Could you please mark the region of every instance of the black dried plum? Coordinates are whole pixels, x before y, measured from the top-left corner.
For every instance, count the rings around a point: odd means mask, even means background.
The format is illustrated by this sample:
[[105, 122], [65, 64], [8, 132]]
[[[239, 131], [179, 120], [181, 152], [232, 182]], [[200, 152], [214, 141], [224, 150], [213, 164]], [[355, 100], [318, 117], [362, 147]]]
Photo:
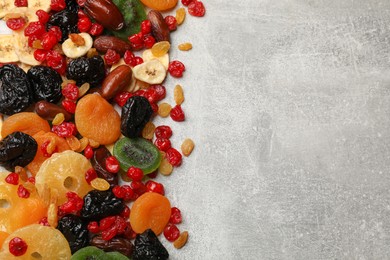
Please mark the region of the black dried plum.
[[66, 215], [59, 220], [57, 228], [65, 237], [69, 243], [71, 250], [72, 254], [78, 250], [89, 245], [89, 235], [87, 225], [80, 217], [73, 215]]
[[92, 165], [96, 172], [99, 178], [103, 178], [104, 179], [110, 184], [111, 188], [118, 184], [118, 174], [113, 174], [107, 171], [105, 167], [105, 159], [112, 155], [111, 154], [108, 149], [104, 146], [101, 146], [95, 150], [94, 151], [94, 155], [91, 160]]
[[111, 190], [104, 191], [92, 190], [88, 194], [84, 196], [84, 203], [83, 207], [81, 211], [81, 216], [87, 219], [94, 220], [99, 220], [105, 217], [116, 215], [120, 214], [123, 210], [125, 205], [123, 201], [114, 195]]
[[77, 26], [78, 20], [78, 16], [77, 12], [78, 10], [77, 6], [74, 5], [74, 1], [67, 1], [67, 7], [63, 10], [52, 15], [47, 23], [47, 29], [49, 29], [54, 26], [58, 26], [61, 29], [62, 33], [62, 37], [60, 42], [61, 42], [65, 41], [68, 37], [69, 34], [74, 33], [78, 33], [79, 31]]
[[105, 77], [105, 67], [104, 62], [101, 56], [95, 56], [91, 58], [82, 57], [73, 60], [68, 64], [67, 73], [67, 78], [70, 79], [75, 80], [77, 85], [80, 86], [83, 84], [88, 82], [90, 85], [95, 86], [99, 85]]
[[168, 252], [158, 239], [157, 237], [151, 229], [148, 229], [142, 233], [137, 235], [134, 244], [133, 256], [133, 260], [163, 260], [169, 258], [169, 254]]
[[34, 66], [28, 71], [27, 76], [30, 82], [30, 85], [35, 97], [35, 101], [45, 100], [51, 103], [55, 103], [59, 101], [62, 95], [61, 92], [61, 88], [62, 80], [61, 76], [58, 72], [51, 68], [46, 66]]
[[146, 124], [150, 119], [153, 113], [153, 110], [149, 102], [145, 97], [137, 96], [133, 96], [127, 100], [126, 104], [122, 107], [121, 118], [121, 133], [125, 136], [131, 138], [139, 137], [143, 129]]
[[7, 135], [4, 139], [0, 141], [0, 165], [6, 168], [6, 169], [14, 172], [15, 166], [20, 166], [24, 167], [31, 162], [34, 158], [38, 147], [37, 143], [34, 138], [27, 134], [20, 132], [14, 132], [11, 134]]
[[5, 65], [0, 68], [0, 113], [7, 115], [11, 115], [23, 111], [30, 106], [33, 102], [33, 97], [31, 87], [26, 74], [22, 69], [15, 65], [9, 64], [10, 65]]

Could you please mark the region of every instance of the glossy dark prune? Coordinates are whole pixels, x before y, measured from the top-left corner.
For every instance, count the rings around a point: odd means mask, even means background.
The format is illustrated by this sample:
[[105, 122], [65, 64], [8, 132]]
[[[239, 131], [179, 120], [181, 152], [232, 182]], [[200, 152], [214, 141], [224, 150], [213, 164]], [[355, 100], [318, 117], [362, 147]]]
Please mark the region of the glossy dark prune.
[[98, 85], [102, 82], [105, 77], [105, 67], [103, 59], [101, 56], [95, 56], [91, 58], [82, 57], [73, 60], [68, 64], [67, 73], [67, 78], [70, 79], [75, 80], [77, 85], [80, 86], [85, 83], [89, 83], [93, 87]]
[[34, 158], [36, 154], [38, 147], [37, 143], [34, 138], [27, 134], [20, 132], [14, 132], [11, 134], [7, 135], [4, 139], [0, 141], [0, 165], [6, 168], [7, 170], [14, 171], [15, 167], [18, 166], [24, 167], [31, 162]]
[[122, 107], [121, 118], [121, 133], [125, 136], [130, 138], [134, 138], [139, 137], [143, 129], [146, 124], [150, 119], [153, 113], [153, 110], [149, 102], [145, 97], [137, 96], [133, 96], [127, 100], [126, 104]]
[[107, 171], [105, 167], [105, 159], [112, 155], [111, 154], [108, 149], [104, 146], [101, 146], [95, 150], [94, 151], [94, 155], [91, 160], [92, 165], [96, 172], [99, 178], [103, 178], [104, 179], [110, 184], [111, 188], [118, 184], [118, 176], [117, 174], [113, 174]]
[[62, 37], [60, 42], [62, 42], [66, 40], [67, 39], [69, 34], [74, 33], [78, 33], [79, 31], [77, 26], [78, 20], [78, 13], [77, 15], [78, 8], [74, 5], [74, 1], [67, 1], [67, 7], [63, 10], [52, 15], [47, 23], [47, 29], [49, 29], [53, 26], [57, 26], [61, 29], [62, 33]]
[[134, 244], [133, 256], [133, 260], [164, 260], [169, 258], [169, 254], [168, 252], [158, 239], [157, 237], [151, 229], [148, 229], [142, 233], [137, 235]]
[[33, 97], [31, 87], [26, 74], [22, 69], [17, 66], [12, 64], [8, 64], [0, 67], [0, 113], [7, 115], [11, 115], [23, 111], [30, 106], [33, 102]]
[[58, 72], [51, 68], [46, 66], [35, 66], [28, 70], [27, 76], [30, 82], [30, 85], [34, 94], [35, 101], [45, 100], [51, 103], [55, 103], [59, 101], [62, 95], [61, 92], [61, 88], [62, 80], [61, 76]]
[[81, 211], [81, 217], [91, 220], [99, 220], [106, 217], [120, 214], [123, 210], [125, 206], [124, 202], [113, 194], [111, 190], [104, 191], [92, 190], [88, 194], [84, 196], [84, 202], [83, 207]]
[[89, 245], [89, 235], [86, 223], [79, 217], [75, 215], [66, 215], [61, 218], [58, 222], [57, 228], [65, 237], [69, 243], [71, 250], [72, 254], [78, 250]]

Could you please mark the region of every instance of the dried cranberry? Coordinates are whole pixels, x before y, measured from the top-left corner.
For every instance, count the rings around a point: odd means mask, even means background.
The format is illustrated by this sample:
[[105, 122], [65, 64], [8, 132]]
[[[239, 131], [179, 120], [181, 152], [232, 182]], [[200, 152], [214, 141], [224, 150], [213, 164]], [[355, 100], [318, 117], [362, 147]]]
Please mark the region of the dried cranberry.
[[144, 46], [143, 37], [142, 33], [138, 33], [128, 37], [128, 39], [131, 45], [133, 50], [141, 50]]
[[18, 188], [17, 193], [20, 198], [28, 198], [30, 197], [30, 193], [23, 185], [19, 185]]
[[150, 180], [145, 183], [147, 184], [145, 184], [148, 191], [151, 192], [160, 193], [158, 194], [164, 195], [165, 193], [164, 186], [160, 183]]
[[97, 23], [93, 23], [89, 31], [89, 35], [90, 34], [93, 36], [98, 36], [102, 34], [104, 29], [105, 28], [101, 25]]
[[170, 117], [175, 121], [180, 122], [185, 120], [185, 116], [184, 112], [181, 107], [180, 105], [177, 105], [171, 109], [170, 113]]
[[62, 95], [66, 98], [70, 100], [77, 100], [77, 99], [79, 95], [79, 91], [78, 87], [74, 84], [72, 83], [68, 83], [62, 90]]
[[204, 6], [202, 2], [201, 1], [193, 0], [188, 6], [188, 10], [189, 14], [193, 16], [200, 17], [204, 16], [205, 12], [206, 11]]
[[165, 238], [169, 241], [172, 242], [173, 242], [180, 236], [180, 232], [176, 225], [172, 224], [169, 223], [165, 228], [163, 233]]
[[138, 65], [143, 63], [144, 62], [142, 58], [138, 56], [137, 56], [132, 59], [131, 60], [129, 65], [132, 67], [134, 67]]
[[141, 33], [144, 35], [151, 33], [151, 24], [150, 20], [145, 20], [141, 22]]
[[100, 229], [98, 223], [95, 221], [91, 221], [88, 225], [87, 227], [88, 231], [94, 234], [99, 233], [100, 231]]
[[144, 175], [142, 170], [139, 168], [137, 168], [133, 166], [132, 166], [128, 168], [127, 172], [127, 176], [133, 180], [134, 181], [141, 181]]
[[49, 225], [47, 217], [44, 217], [37, 223], [44, 226], [50, 226], [50, 223]]
[[105, 55], [104, 56], [104, 57], [106, 64], [110, 66], [115, 64], [120, 60], [120, 56], [115, 50], [109, 49], [108, 49]]
[[181, 0], [181, 1], [184, 6], [188, 6], [191, 2], [195, 1], [193, 0]]
[[18, 185], [19, 181], [19, 175], [16, 173], [10, 173], [5, 179], [6, 182], [13, 185]]
[[84, 155], [87, 159], [91, 159], [92, 158], [94, 153], [92, 147], [89, 145], [87, 145], [84, 150]]
[[169, 222], [173, 224], [178, 224], [182, 222], [182, 220], [181, 211], [176, 207], [172, 207], [171, 210], [171, 214]]
[[46, 32], [45, 26], [40, 22], [38, 21], [36, 22], [30, 22], [26, 28], [24, 30], [24, 35], [27, 36], [34, 36], [39, 37]]
[[158, 105], [156, 103], [152, 103], [150, 104], [152, 109], [154, 113], [157, 113], [158, 111]]
[[87, 170], [85, 174], [85, 179], [89, 185], [91, 182], [91, 181], [97, 178], [97, 174], [95, 170], [93, 169], [95, 168], [91, 168]]
[[155, 136], [158, 138], [167, 138], [167, 139], [171, 137], [172, 135], [172, 131], [170, 127], [165, 125], [161, 125], [161, 126], [156, 127], [155, 132]]
[[59, 41], [62, 39], [62, 32], [60, 28], [61, 27], [56, 26], [52, 26], [51, 28], [50, 26], [49, 32], [55, 33], [54, 34], [56, 37], [58, 42]]
[[111, 216], [104, 218], [99, 221], [99, 226], [101, 231], [107, 230], [108, 229], [113, 226], [113, 225], [115, 222], [116, 217], [114, 216]]
[[37, 17], [38, 15], [39, 22], [43, 23], [41, 24], [46, 24], [48, 21], [50, 17], [48, 13], [43, 10], [39, 9], [41, 10], [37, 10], [36, 13]]
[[130, 64], [132, 59], [135, 57], [134, 53], [129, 50], [127, 50], [124, 54], [123, 58], [124, 58], [125, 63], [129, 65]]
[[140, 181], [132, 181], [130, 185], [130, 186], [134, 192], [138, 195], [141, 195], [148, 191], [147, 190], [146, 186]]
[[14, 30], [18, 30], [22, 28], [23, 28], [26, 23], [26, 22], [24, 18], [20, 17], [21, 18], [11, 18], [6, 21], [6, 25], [11, 29]]
[[171, 149], [171, 143], [169, 139], [163, 138], [157, 138], [154, 142], [155, 146], [161, 151], [167, 151], [170, 147]]
[[66, 5], [65, 0], [51, 0], [51, 4], [50, 6], [51, 10], [57, 11], [61, 11], [61, 10], [65, 9]]
[[15, 6], [18, 7], [27, 7], [28, 5], [28, 1], [26, 0], [15, 0], [14, 3]]
[[129, 98], [133, 96], [133, 94], [129, 92], [125, 91], [120, 93], [119, 93], [115, 96], [114, 101], [121, 107], [123, 107], [126, 103]]
[[91, 20], [87, 17], [83, 17], [78, 20], [77, 26], [80, 32], [88, 32], [90, 29], [92, 25], [92, 24]]
[[154, 101], [159, 101], [165, 98], [166, 94], [166, 88], [162, 85], [153, 85], [149, 87], [151, 88], [149, 89], [154, 89], [157, 96], [156, 95], [156, 100]]
[[21, 256], [25, 254], [27, 250], [28, 246], [24, 240], [19, 237], [15, 237], [9, 241], [9, 251], [12, 255], [17, 256]]
[[74, 124], [70, 122], [64, 122], [59, 125], [56, 125], [52, 127], [52, 131], [60, 137], [69, 137], [77, 135], [77, 130], [75, 124]]
[[123, 210], [120, 214], [121, 217], [124, 218], [129, 218], [130, 214], [130, 208], [127, 206], [125, 206], [125, 208]]
[[64, 57], [56, 51], [52, 50], [47, 53], [46, 61], [48, 66], [54, 69], [59, 73], [63, 75], [65, 73], [66, 69], [66, 62]]
[[176, 60], [169, 63], [169, 65], [168, 70], [171, 76], [176, 77], [178, 78], [183, 76], [183, 72], [185, 71], [185, 67], [183, 63], [179, 61]]
[[77, 193], [73, 192], [67, 192], [66, 194], [67, 200], [65, 203], [60, 206], [59, 205], [59, 210], [60, 210], [64, 213], [75, 213], [81, 210], [84, 202], [82, 198], [79, 197]]
[[63, 108], [68, 112], [71, 114], [75, 114], [76, 106], [76, 102], [72, 100], [66, 99], [64, 99], [61, 103]]
[[77, 0], [77, 4], [81, 7], [84, 7], [86, 0]]
[[156, 41], [154, 37], [152, 35], [148, 34], [149, 35], [145, 35], [143, 38], [144, 46], [148, 49], [152, 48]]
[[106, 158], [105, 163], [105, 167], [108, 172], [113, 173], [117, 173], [119, 171], [120, 167], [119, 162], [116, 158], [115, 156], [110, 156]]
[[118, 198], [122, 198], [120, 199], [124, 198], [125, 194], [125, 192], [122, 188], [121, 186], [117, 185], [113, 187], [112, 191], [114, 195]]
[[79, 9], [77, 12], [78, 18], [81, 18], [88, 17], [82, 9]]
[[164, 18], [166, 24], [167, 24], [170, 31], [175, 31], [177, 28], [177, 21], [175, 17], [170, 15], [169, 15]]
[[47, 151], [49, 145], [51, 141], [50, 140], [46, 140], [45, 143], [44, 141], [40, 147], [40, 149], [44, 157], [51, 157], [52, 154], [56, 152], [58, 152], [58, 147], [56, 146], [54, 150], [50, 154], [48, 151], [48, 149]]
[[169, 163], [174, 166], [180, 166], [182, 162], [182, 156], [175, 148], [171, 148], [166, 151], [166, 157]]
[[50, 31], [48, 32], [43, 34], [42, 39], [41, 37], [41, 42], [43, 49], [47, 50], [51, 50], [58, 42], [58, 39], [55, 33]]
[[47, 54], [48, 52], [45, 50], [40, 49], [36, 49], [34, 52], [34, 57], [37, 61], [42, 62], [46, 60]]
[[124, 185], [123, 184], [122, 189], [124, 193], [124, 197], [122, 198], [126, 201], [129, 201], [134, 200], [138, 197], [137, 196], [132, 188], [128, 185]]

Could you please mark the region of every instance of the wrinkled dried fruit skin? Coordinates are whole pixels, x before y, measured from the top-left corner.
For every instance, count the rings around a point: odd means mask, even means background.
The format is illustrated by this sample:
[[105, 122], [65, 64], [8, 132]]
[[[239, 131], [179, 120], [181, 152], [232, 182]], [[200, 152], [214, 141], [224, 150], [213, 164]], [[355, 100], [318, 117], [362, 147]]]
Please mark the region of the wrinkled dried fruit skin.
[[62, 79], [59, 73], [53, 69], [47, 66], [34, 66], [28, 71], [27, 75], [30, 82], [31, 87], [34, 94], [35, 101], [45, 100], [51, 103], [55, 103], [59, 101], [62, 95], [61, 92], [61, 87]]
[[134, 243], [133, 260], [163, 260], [169, 258], [169, 254], [165, 248], [158, 239], [157, 237], [150, 228], [141, 234], [137, 235]]
[[92, 18], [102, 25], [104, 27], [111, 30], [119, 30], [123, 28], [124, 24], [124, 19], [122, 14], [116, 5], [110, 0], [86, 0], [84, 7], [85, 12]]
[[89, 245], [89, 239], [87, 225], [80, 217], [73, 215], [67, 215], [59, 219], [57, 228], [65, 237], [69, 243], [71, 250], [72, 254], [78, 250]]
[[65, 117], [65, 121], [69, 121], [71, 119], [72, 115], [66, 111], [66, 110], [59, 106], [48, 102], [46, 101], [40, 101], [35, 104], [35, 112], [41, 117], [47, 120], [53, 120], [55, 116], [59, 113], [63, 113]]
[[148, 13], [147, 17], [150, 21], [152, 26], [152, 34], [156, 40], [156, 42], [165, 41], [171, 42], [170, 41], [170, 31], [161, 13], [157, 11], [153, 10], [152, 10]]
[[117, 37], [104, 35], [98, 37], [94, 40], [93, 47], [98, 51], [102, 53], [106, 53], [108, 49], [110, 49], [114, 50], [122, 56], [123, 56], [126, 51], [127, 50], [131, 50], [131, 45], [127, 42]]
[[129, 66], [125, 65], [120, 65], [108, 74], [104, 81], [103, 81], [100, 93], [102, 97], [108, 100], [113, 98], [118, 93], [125, 89], [128, 85], [129, 86], [132, 80], [132, 70]]
[[104, 179], [109, 183], [111, 188], [118, 184], [118, 176], [117, 174], [113, 174], [109, 172], [105, 169], [105, 160], [111, 155], [108, 149], [104, 146], [101, 146], [95, 150], [94, 151], [94, 155], [92, 159], [91, 160], [92, 165], [96, 172], [99, 178], [103, 178]]
[[115, 237], [108, 241], [104, 240], [100, 235], [96, 236], [95, 236], [91, 239], [90, 244], [99, 248], [105, 251], [106, 252], [111, 252], [116, 251], [121, 253], [126, 256], [131, 257], [133, 252], [133, 245], [130, 240], [120, 237]]
[[67, 7], [63, 10], [52, 15], [51, 16], [46, 26], [48, 30], [49, 29], [53, 26], [57, 26], [61, 29], [62, 33], [61, 43], [67, 39], [69, 34], [74, 33], [78, 33], [79, 31], [77, 25], [78, 20], [78, 16], [77, 13], [78, 9], [76, 1], [67, 1]]
[[0, 165], [6, 168], [7, 170], [14, 171], [15, 167], [18, 166], [24, 167], [31, 162], [34, 158], [38, 148], [37, 142], [31, 136], [21, 132], [14, 132], [14, 133], [7, 135], [4, 139], [0, 141]]
[[0, 68], [0, 113], [7, 115], [11, 115], [23, 111], [30, 106], [33, 102], [33, 97], [31, 87], [26, 74], [22, 69], [15, 65], [9, 64], [10, 65], [5, 65]]
[[92, 220], [99, 220], [105, 217], [116, 215], [121, 213], [125, 206], [122, 200], [117, 198], [110, 190], [105, 191], [91, 190], [84, 198], [84, 203], [83, 207], [81, 211], [81, 217]]
[[121, 120], [121, 131], [123, 135], [130, 138], [134, 138], [140, 136], [143, 128], [150, 119], [153, 113], [153, 110], [149, 102], [146, 98], [139, 96], [133, 96], [127, 100], [126, 104], [122, 107]]
[[90, 85], [95, 86], [99, 85], [103, 80], [105, 76], [105, 67], [104, 62], [101, 56], [93, 56], [95, 57], [89, 58], [82, 57], [72, 60], [69, 64], [67, 70], [67, 78], [70, 79], [75, 80], [77, 85], [80, 86], [85, 83], [89, 83]]

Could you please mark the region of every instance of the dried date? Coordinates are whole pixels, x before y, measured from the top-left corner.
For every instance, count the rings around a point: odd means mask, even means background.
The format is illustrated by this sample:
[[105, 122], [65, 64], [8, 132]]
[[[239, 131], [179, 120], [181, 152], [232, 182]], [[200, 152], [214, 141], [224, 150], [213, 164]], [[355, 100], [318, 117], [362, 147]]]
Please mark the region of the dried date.
[[109, 252], [116, 251], [121, 253], [126, 256], [131, 257], [133, 252], [133, 245], [130, 240], [120, 237], [115, 237], [108, 241], [104, 240], [100, 235], [96, 236], [95, 236], [91, 239], [90, 244], [99, 248], [105, 251], [105, 252]]

